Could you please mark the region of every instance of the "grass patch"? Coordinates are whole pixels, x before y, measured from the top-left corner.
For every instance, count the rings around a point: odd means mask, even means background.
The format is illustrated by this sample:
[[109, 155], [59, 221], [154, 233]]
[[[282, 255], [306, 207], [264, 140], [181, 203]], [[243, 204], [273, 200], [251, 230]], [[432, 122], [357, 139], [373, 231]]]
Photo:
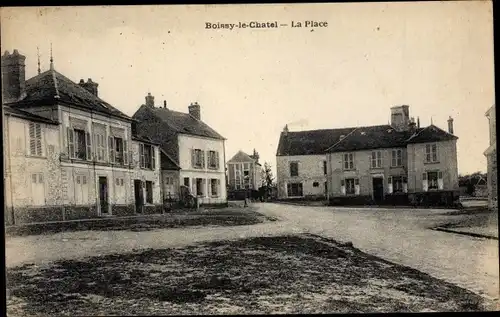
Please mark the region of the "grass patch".
[[232, 241], [224, 241], [193, 245], [188, 247], [146, 251], [89, 258], [85, 260], [58, 261], [45, 266], [25, 265], [7, 270], [7, 287], [9, 294], [7, 301], [9, 315], [94, 315], [207, 314], [259, 314], [284, 313], [417, 312], [426, 309], [437, 311], [472, 311], [481, 309], [481, 298], [473, 293], [410, 268], [397, 265], [364, 253], [347, 244], [340, 244], [332, 240], [306, 234], [277, 237], [263, 237]]
[[52, 234], [60, 232], [83, 231], [89, 230], [102, 231], [118, 230], [141, 231], [145, 231], [168, 228], [178, 228], [194, 226], [228, 226], [249, 225], [261, 223], [265, 221], [275, 221], [275, 218], [268, 217], [256, 212], [256, 208], [247, 207], [249, 208], [237, 208], [215, 209], [204, 212], [196, 212], [181, 214], [147, 215], [125, 218], [118, 218], [96, 219], [84, 221], [75, 221], [15, 226], [6, 228], [6, 234], [10, 236], [21, 236], [45, 234]]

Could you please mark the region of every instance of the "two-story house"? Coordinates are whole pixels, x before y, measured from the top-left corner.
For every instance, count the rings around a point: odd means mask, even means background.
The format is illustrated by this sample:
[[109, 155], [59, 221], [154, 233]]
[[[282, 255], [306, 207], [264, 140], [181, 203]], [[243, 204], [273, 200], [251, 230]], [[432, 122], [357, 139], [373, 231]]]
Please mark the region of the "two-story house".
[[486, 116], [489, 121], [489, 146], [484, 153], [487, 159], [487, 177], [488, 199], [488, 205], [490, 209], [494, 209], [498, 211], [498, 198], [497, 175], [497, 163], [496, 140], [496, 115], [495, 104], [486, 112]]
[[193, 103], [188, 107], [189, 113], [178, 112], [168, 108], [165, 100], [162, 108], [155, 106], [153, 95], [147, 94], [145, 103], [137, 110], [133, 117], [137, 122], [137, 130], [140, 135], [160, 144], [163, 159], [170, 161], [169, 167], [162, 166], [162, 173], [164, 180], [169, 177], [173, 184], [170, 188], [170, 197], [179, 198], [180, 186], [185, 186], [190, 189], [191, 193], [200, 199], [201, 204], [210, 205], [227, 204], [227, 195], [225, 171], [225, 138], [223, 137], [201, 120], [201, 109], [199, 103]]
[[261, 187], [262, 179], [261, 175], [262, 167], [259, 161], [259, 155], [254, 148], [253, 154], [249, 155], [242, 151], [238, 151], [231, 159], [227, 161], [227, 170], [229, 194], [230, 197], [239, 198], [243, 195], [239, 194], [247, 190], [257, 190]]
[[[154, 212], [161, 209], [161, 201], [158, 146], [151, 142], [134, 140], [131, 130], [134, 120], [98, 97], [98, 85], [90, 79], [86, 82], [82, 80], [77, 84], [55, 70], [51, 57], [50, 69], [25, 80], [25, 57], [16, 50], [12, 54], [6, 52], [2, 57], [2, 88], [3, 103], [8, 109], [6, 147], [16, 149], [5, 153], [8, 157], [5, 168], [9, 171], [8, 187], [13, 218], [12, 222], [25, 222], [78, 219], [109, 215], [126, 215], [144, 212]], [[135, 150], [142, 144], [152, 147], [151, 155], [152, 165], [142, 165]]]
[[328, 193], [330, 203], [336, 204], [351, 203], [367, 204], [372, 203], [381, 204], [385, 203], [404, 204], [411, 202], [415, 204], [423, 203], [428, 204], [450, 204], [457, 198], [454, 191], [458, 191], [458, 175], [456, 142], [458, 138], [453, 135], [453, 118], [448, 120], [448, 133], [433, 125], [422, 128], [409, 117], [409, 106], [391, 107], [391, 125], [384, 125], [353, 128], [350, 132], [335, 142], [327, 149]]
[[332, 145], [335, 141], [349, 133], [352, 129], [348, 128], [340, 129], [327, 129], [303, 131], [289, 131], [286, 125], [280, 136], [276, 157], [278, 199], [325, 198], [327, 191], [326, 175], [327, 175], [326, 149]]

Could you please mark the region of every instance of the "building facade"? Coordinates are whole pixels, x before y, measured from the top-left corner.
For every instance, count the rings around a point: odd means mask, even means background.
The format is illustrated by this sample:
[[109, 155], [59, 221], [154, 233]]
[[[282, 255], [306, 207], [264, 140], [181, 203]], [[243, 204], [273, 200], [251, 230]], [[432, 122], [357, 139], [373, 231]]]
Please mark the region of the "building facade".
[[453, 135], [453, 118], [448, 120], [448, 133], [433, 125], [422, 128], [410, 118], [408, 106], [391, 107], [392, 116], [391, 125], [372, 126], [356, 128], [335, 143], [327, 150], [329, 199], [331, 203], [390, 204], [452, 204], [458, 197], [458, 172], [456, 143], [457, 137]]
[[228, 195], [232, 199], [243, 199], [248, 196], [248, 191], [257, 191], [262, 185], [262, 167], [259, 161], [259, 155], [254, 148], [253, 154], [249, 155], [241, 150], [236, 153], [231, 159], [227, 161]]
[[498, 210], [498, 206], [497, 167], [496, 137], [496, 115], [495, 104], [486, 112], [486, 116], [489, 121], [489, 147], [484, 153], [487, 159], [487, 177], [488, 205], [490, 209]]
[[[118, 216], [161, 211], [161, 195], [158, 145], [145, 141], [140, 141], [132, 136], [132, 119], [98, 97], [97, 83], [82, 80], [77, 84], [55, 70], [52, 61], [49, 70], [25, 81], [25, 58], [16, 49], [13, 54], [6, 53], [2, 57], [3, 100], [6, 130], [4, 136], [5, 147], [13, 150], [6, 153], [6, 166], [7, 204], [9, 209], [7, 222], [11, 224], [89, 218], [112, 215]], [[151, 164], [144, 165], [144, 157], [139, 156], [138, 148], [150, 147]]]
[[168, 109], [165, 101], [163, 107], [157, 107], [154, 103], [154, 97], [149, 93], [146, 97], [146, 103], [139, 108], [133, 117], [137, 122], [137, 130], [141, 136], [147, 137], [160, 145], [163, 157], [171, 161], [168, 166], [162, 166], [162, 174], [164, 178], [164, 186], [168, 186], [168, 197], [175, 201], [181, 199], [181, 190], [183, 186], [204, 205], [216, 205], [227, 204], [227, 195], [225, 171], [225, 139], [201, 120], [201, 108], [199, 104], [193, 103], [188, 107], [189, 113], [184, 113]]

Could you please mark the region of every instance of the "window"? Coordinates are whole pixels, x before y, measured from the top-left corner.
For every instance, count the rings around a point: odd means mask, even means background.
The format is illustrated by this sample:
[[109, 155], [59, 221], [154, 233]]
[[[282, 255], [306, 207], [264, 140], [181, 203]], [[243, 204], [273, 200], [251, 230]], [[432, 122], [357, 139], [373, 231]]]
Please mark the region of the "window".
[[74, 152], [72, 156], [74, 158], [85, 160], [87, 159], [87, 145], [86, 134], [84, 130], [75, 129], [73, 130], [74, 146]]
[[354, 169], [354, 165], [353, 154], [351, 153], [347, 153], [343, 155], [343, 164], [344, 170], [350, 170]]
[[211, 196], [218, 196], [218, 190], [220, 182], [220, 180], [218, 179], [212, 179], [210, 180], [211, 192]]
[[98, 133], [94, 134], [94, 142], [96, 149], [96, 153], [95, 153], [97, 161], [105, 161], [106, 144], [105, 143], [105, 135], [103, 134]]
[[392, 157], [391, 166], [394, 167], [398, 167], [403, 165], [402, 156], [402, 150], [400, 149], [396, 149], [398, 150], [392, 150]]
[[43, 155], [42, 150], [42, 135], [41, 124], [30, 122], [29, 124], [29, 128], [30, 150], [30, 155], [38, 156], [42, 156]]
[[153, 204], [153, 182], [149, 181], [146, 181], [146, 203]]
[[203, 151], [200, 149], [192, 149], [192, 166], [195, 168], [204, 168], [204, 151]]
[[108, 140], [110, 153], [110, 162], [112, 163], [126, 165], [128, 164], [128, 152], [127, 141], [121, 138], [117, 137], [110, 136]]
[[319, 182], [313, 182], [313, 187], [319, 187]]
[[382, 152], [380, 151], [373, 151], [371, 154], [371, 168], [381, 168], [382, 166]]
[[185, 177], [184, 180], [184, 186], [190, 187], [190, 182], [189, 179], [190, 181], [189, 177]]
[[289, 183], [291, 184], [287, 184], [287, 189], [288, 197], [299, 197], [303, 196], [303, 188], [302, 183]]
[[155, 169], [155, 149], [153, 146], [141, 143], [139, 144], [140, 158], [140, 164], [141, 168], [151, 169]]
[[327, 161], [323, 161], [323, 171], [324, 175], [327, 175]]
[[45, 194], [44, 179], [44, 175], [41, 173], [31, 174], [32, 183], [31, 186], [32, 192], [32, 196], [31, 194], [33, 205], [44, 205], [45, 203]]
[[433, 143], [435, 144], [426, 144], [426, 162], [429, 163], [433, 163], [438, 161], [437, 150], [437, 144]]
[[212, 169], [218, 169], [219, 167], [219, 156], [218, 152], [214, 151], [209, 151], [208, 154], [208, 167]]
[[350, 179], [345, 179], [345, 184], [346, 194], [351, 195], [355, 194], [355, 186], [357, 179], [352, 179], [352, 178]]
[[298, 176], [298, 162], [291, 162], [290, 165], [290, 176], [295, 177], [293, 176]]
[[196, 192], [197, 196], [204, 196], [204, 182], [205, 180], [201, 178], [196, 178]]

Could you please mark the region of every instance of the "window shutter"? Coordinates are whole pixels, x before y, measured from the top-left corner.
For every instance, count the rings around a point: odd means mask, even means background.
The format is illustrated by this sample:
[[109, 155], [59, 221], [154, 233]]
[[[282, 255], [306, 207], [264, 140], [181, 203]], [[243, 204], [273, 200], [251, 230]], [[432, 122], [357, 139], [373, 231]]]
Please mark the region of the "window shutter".
[[109, 146], [109, 159], [110, 163], [114, 163], [115, 159], [114, 150], [114, 139], [111, 135], [108, 140]]
[[220, 165], [219, 167], [219, 153], [217, 150], [215, 153], [216, 164], [216, 168], [219, 169]]
[[98, 135], [94, 133], [92, 137], [92, 150], [95, 161], [100, 159], [100, 154], [99, 156], [100, 150], [100, 142], [99, 135]]
[[425, 180], [427, 180], [427, 173], [423, 173], [422, 175], [422, 179]]
[[438, 174], [438, 179], [443, 179], [443, 175], [442, 171], [439, 171]]
[[201, 150], [203, 151], [200, 151], [201, 161], [201, 167], [204, 168], [205, 168], [205, 151]]
[[191, 159], [192, 167], [195, 167], [196, 158], [195, 155], [195, 149], [191, 149]]
[[124, 165], [128, 165], [128, 157], [129, 159], [128, 152], [128, 145], [126, 140], [123, 140], [123, 161]]
[[153, 146], [151, 146], [151, 151], [152, 165], [152, 169], [155, 170], [156, 168], [156, 154], [155, 147]]
[[41, 124], [35, 124], [35, 130], [36, 148], [36, 154], [40, 156], [42, 156], [43, 155], [42, 150], [42, 137]]
[[92, 146], [90, 134], [89, 132], [86, 132], [86, 156], [87, 160], [92, 160]]
[[30, 149], [30, 153], [31, 155], [35, 155], [36, 154], [36, 150], [35, 131], [35, 124], [31, 122], [29, 124], [29, 133]]
[[139, 165], [142, 169], [144, 166], [144, 145], [145, 144], [141, 143], [139, 145]]
[[68, 127], [67, 129], [68, 147], [68, 157], [72, 158], [75, 156], [74, 137], [73, 130]]

